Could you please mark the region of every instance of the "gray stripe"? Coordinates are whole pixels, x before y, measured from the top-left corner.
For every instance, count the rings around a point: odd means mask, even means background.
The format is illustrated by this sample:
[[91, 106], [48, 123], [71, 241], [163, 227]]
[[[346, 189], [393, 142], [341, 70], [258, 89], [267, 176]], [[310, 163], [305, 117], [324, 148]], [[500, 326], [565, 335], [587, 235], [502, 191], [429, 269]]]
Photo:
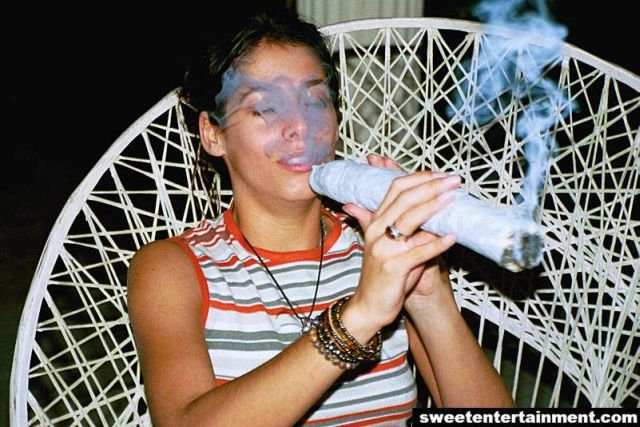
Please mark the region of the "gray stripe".
[[[222, 268], [209, 261], [200, 262], [201, 267], [211, 269], [218, 270], [220, 274], [212, 277], [205, 275], [205, 278], [211, 283], [227, 283], [230, 287], [236, 284], [242, 286], [246, 281], [247, 273], [252, 277], [260, 273], [260, 275], [265, 274], [267, 278], [269, 276], [261, 265], [257, 264], [249, 268], [245, 268], [241, 263], [236, 263], [231, 266]], [[270, 269], [274, 276], [280, 274], [294, 272], [298, 274], [301, 272], [305, 272], [313, 277], [317, 274], [318, 262], [314, 262], [305, 264], [297, 263], [293, 265], [288, 264], [280, 268], [276, 266]], [[323, 265], [323, 271], [332, 271], [337, 264], [338, 271], [343, 271], [344, 264], [350, 262], [355, 258], [361, 259], [363, 255], [359, 252], [355, 252], [344, 258], [340, 258], [329, 261]], [[237, 282], [228, 282], [225, 276], [235, 274], [240, 275]], [[360, 263], [355, 267], [347, 271], [353, 271], [359, 269]], [[315, 284], [315, 279], [312, 283]]]
[[[412, 408], [410, 406], [405, 408], [379, 412], [375, 413], [375, 418], [388, 415], [399, 414], [403, 412], [408, 412], [407, 419], [411, 417], [412, 412]], [[354, 422], [363, 421], [369, 419], [372, 415], [366, 417], [353, 415], [341, 419], [341, 424], [348, 424]], [[397, 420], [393, 420], [393, 424], [391, 421], [387, 421], [380, 424], [388, 427], [393, 426], [404, 426], [408, 424], [402, 418]], [[336, 427], [335, 421], [330, 421], [325, 423], [320, 423], [314, 422], [313, 426], [322, 427]], [[370, 411], [374, 411], [374, 409]]]
[[355, 388], [382, 381], [393, 378], [397, 376], [401, 376], [406, 374], [410, 369], [409, 365], [405, 363], [400, 370], [394, 370], [385, 373], [381, 375], [375, 375], [370, 378], [363, 379], [359, 377], [358, 381], [352, 381], [340, 383], [335, 386], [332, 391], [337, 391], [337, 389], [344, 391]]
[[[334, 275], [323, 279], [320, 286], [325, 289], [332, 288], [334, 283], [339, 282], [344, 283], [345, 278], [354, 275], [353, 288], [357, 286], [356, 278], [359, 274], [359, 268], [353, 268], [351, 269], [343, 270]], [[233, 302], [239, 305], [251, 305], [261, 302], [264, 295], [246, 299], [240, 299], [235, 296], [224, 294], [220, 294], [214, 291], [210, 293], [210, 299], [226, 302]], [[284, 301], [281, 297], [270, 278], [268, 282], [258, 283], [252, 282], [258, 291], [275, 290], [274, 295], [278, 295], [274, 301], [264, 301], [266, 308], [280, 307]], [[315, 282], [305, 282], [279, 283], [283, 290], [298, 289], [306, 288], [311, 289], [315, 289]], [[304, 305], [312, 302], [312, 294], [306, 299], [292, 301], [297, 305]], [[235, 284], [226, 282], [223, 278], [217, 279], [211, 281], [213, 285], [213, 289], [215, 289], [215, 282], [224, 283], [231, 288]], [[245, 288], [248, 286], [246, 282], [236, 284], [239, 287]], [[319, 296], [323, 301], [327, 298]], [[292, 296], [286, 295], [290, 298]]]
[[[304, 281], [295, 280], [287, 281], [287, 277], [274, 272], [274, 276], [282, 288], [285, 289], [296, 287], [315, 287], [317, 275], [317, 270], [308, 270], [310, 278]], [[358, 276], [360, 271], [360, 266], [356, 266], [346, 269], [343, 267], [333, 272], [329, 272], [323, 271], [321, 278], [321, 286], [328, 285], [350, 275]], [[250, 271], [252, 281], [256, 287], [260, 290], [273, 287], [273, 282], [268, 274], [261, 270], [258, 277], [265, 280], [256, 281], [256, 272]], [[236, 286], [243, 287], [247, 287], [246, 279], [242, 282], [228, 282], [222, 277], [216, 277], [211, 280], [212, 284], [219, 283], [225, 283], [230, 287]]]
[[213, 350], [224, 350], [248, 352], [254, 351], [258, 352], [267, 351], [281, 351], [300, 337], [300, 333], [278, 333], [274, 331], [245, 332], [241, 331], [218, 330], [214, 331], [210, 330], [205, 330], [205, 339], [207, 344], [207, 348]]
[[273, 341], [247, 342], [224, 341], [210, 340], [206, 340], [206, 345], [209, 350], [222, 350], [248, 352], [256, 352], [261, 354], [266, 351], [273, 351], [280, 352], [290, 345], [290, 343], [285, 343]]
[[[408, 412], [407, 419], [411, 417], [412, 409], [409, 405], [409, 407], [378, 412], [375, 413], [375, 418], [377, 418], [388, 415], [399, 414], [404, 412]], [[349, 416], [340, 419], [341, 424], [348, 424], [354, 422], [366, 420], [372, 416], [372, 414], [366, 417], [354, 415], [353, 416]], [[406, 424], [402, 419], [398, 419], [393, 421], [394, 425], [389, 421], [383, 423], [382, 425], [388, 426], [392, 426], [396, 425], [401, 426], [405, 426]], [[332, 427], [336, 426], [335, 421], [329, 421], [325, 423], [318, 423], [314, 422], [313, 426], [322, 427]], [[374, 409], [366, 412], [374, 411], [376, 410]], [[322, 414], [319, 415], [322, 417]]]
[[204, 268], [213, 268], [217, 269], [222, 272], [227, 273], [236, 273], [245, 268], [242, 263], [242, 259], [228, 266], [223, 267], [217, 264], [221, 262], [228, 262], [228, 260], [215, 260], [211, 259], [209, 254], [203, 254], [208, 258], [204, 261], [200, 261], [200, 265]]
[[[403, 388], [402, 389], [390, 391], [385, 393], [366, 396], [358, 399], [354, 399], [339, 403], [327, 404], [326, 401], [322, 400], [322, 406], [314, 406], [310, 412], [313, 412], [321, 418], [324, 416], [324, 410], [337, 409], [344, 407], [348, 408], [361, 403], [365, 403], [370, 405], [374, 402], [382, 400], [388, 397], [393, 397], [407, 394], [415, 396], [415, 384]], [[377, 417], [387, 415], [400, 413], [409, 410], [410, 412], [410, 407], [399, 409], [392, 409], [379, 412], [374, 415]], [[363, 419], [363, 417], [361, 416], [354, 415], [349, 417], [341, 419], [341, 423], [346, 423]], [[330, 426], [335, 425], [335, 421], [320, 424], [316, 424], [320, 426]], [[375, 411], [375, 409], [367, 409], [366, 412]], [[320, 413], [316, 412], [319, 408], [323, 410]], [[330, 416], [328, 413], [326, 416]]]
[[230, 339], [238, 341], [245, 341], [249, 340], [254, 341], [262, 341], [260, 340], [269, 341], [274, 340], [286, 342], [292, 342], [300, 337], [300, 333], [278, 333], [274, 331], [264, 331], [248, 332], [228, 330], [216, 330], [214, 331], [206, 329], [205, 332], [205, 338], [208, 340], [219, 340]]
[[352, 399], [347, 401], [328, 404], [325, 402], [322, 406], [323, 409], [334, 409], [342, 407], [347, 407], [352, 406], [356, 404], [367, 403], [371, 403], [375, 401], [382, 400], [389, 397], [392, 397], [404, 394], [413, 394], [415, 389], [415, 383], [410, 385], [399, 389], [388, 391], [384, 393], [376, 393], [373, 395], [364, 396], [360, 398], [356, 399]]

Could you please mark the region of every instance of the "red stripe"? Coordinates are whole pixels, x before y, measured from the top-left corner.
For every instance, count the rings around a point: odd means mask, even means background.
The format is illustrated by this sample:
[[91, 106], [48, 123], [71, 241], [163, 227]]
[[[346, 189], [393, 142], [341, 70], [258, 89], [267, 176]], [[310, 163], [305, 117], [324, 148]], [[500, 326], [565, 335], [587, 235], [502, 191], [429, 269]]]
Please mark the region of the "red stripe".
[[[308, 250], [293, 251], [283, 253], [270, 251], [259, 248], [255, 248], [262, 258], [272, 260], [266, 263], [269, 265], [275, 265], [293, 262], [319, 259], [320, 255], [320, 248], [318, 247]], [[247, 252], [252, 253], [251, 249], [246, 243], [236, 223], [230, 210], [226, 210], [223, 214], [223, 219], [227, 230], [234, 240], [240, 244]], [[337, 218], [329, 211], [323, 208], [322, 211], [333, 223], [333, 228], [327, 237], [324, 243], [324, 250], [326, 251], [336, 243], [342, 233], [344, 223]]]
[[204, 229], [206, 232], [206, 228], [207, 228], [205, 224], [200, 224], [196, 226], [196, 227], [188, 229], [181, 235], [181, 237], [187, 240], [199, 235]]
[[198, 239], [209, 234], [215, 233], [215, 232], [211, 225], [205, 222], [206, 223], [202, 223], [194, 228], [188, 229], [184, 234], [183, 232], [182, 237], [188, 240], [194, 239]]
[[[238, 257], [234, 254], [232, 254], [229, 258], [228, 260], [216, 262], [216, 266], [223, 267], [232, 267], [237, 264], [241, 264], [241, 262]], [[212, 259], [208, 257], [207, 256], [206, 260], [209, 261]]]
[[[252, 266], [260, 263], [252, 258], [247, 259], [244, 263], [233, 253], [228, 260], [222, 261], [216, 261], [214, 266], [221, 267], [233, 267], [236, 265]], [[206, 263], [213, 260], [209, 255], [205, 254], [198, 257], [199, 262]]]
[[209, 301], [209, 294], [208, 285], [201, 266], [198, 260], [192, 250], [184, 240], [177, 237], [169, 238], [169, 240], [176, 243], [181, 246], [188, 256], [190, 260], [198, 279], [201, 295], [201, 311], [200, 316], [203, 328], [205, 327], [209, 311], [207, 301]]
[[354, 243], [344, 251], [334, 253], [325, 255], [324, 259], [325, 261], [343, 257], [346, 257], [357, 251], [362, 251], [363, 249], [362, 244], [361, 246], [358, 242]]
[[[382, 408], [374, 410], [364, 411], [326, 418], [309, 421], [304, 424], [310, 425], [336, 421], [354, 417], [360, 417], [367, 416], [366, 420], [357, 421], [349, 424], [344, 424], [340, 423], [341, 426], [361, 426], [370, 425], [374, 422], [381, 422], [387, 420], [392, 420], [409, 417], [411, 413], [411, 409], [415, 404], [416, 400], [415, 399], [411, 401], [403, 404], [401, 404]], [[382, 415], [375, 418], [370, 418], [377, 416], [374, 414], [395, 410], [403, 410], [406, 409], [405, 411], [399, 414]]]
[[[232, 303], [223, 302], [215, 300], [209, 300], [208, 306], [211, 308], [226, 311], [241, 313], [253, 313], [264, 312], [270, 315], [277, 316], [277, 315], [286, 314], [295, 315], [291, 308], [286, 306], [268, 308], [262, 303], [243, 306]], [[296, 312], [299, 314], [305, 314], [310, 313], [311, 305], [307, 305], [303, 306], [296, 307]], [[317, 303], [313, 311], [326, 309], [333, 301], [323, 303]]]
[[[333, 259], [346, 257], [350, 255], [354, 252], [363, 248], [358, 244], [356, 243], [344, 251], [324, 256], [323, 262], [325, 262]], [[218, 261], [214, 264], [219, 267], [233, 267], [234, 265], [243, 263], [235, 254], [224, 261]], [[243, 265], [249, 267], [261, 264], [255, 258], [251, 257], [246, 260]], [[211, 257], [208, 255], [202, 255], [197, 258], [200, 263], [211, 261]], [[267, 266], [276, 266], [282, 263], [273, 263], [268, 260], [264, 260]]]
[[[277, 259], [273, 259], [266, 257], [262, 257], [268, 267], [275, 267], [280, 265], [284, 265], [295, 262], [312, 261], [319, 262], [319, 255], [314, 259], [309, 259], [305, 257], [300, 257], [296, 256], [288, 257], [288, 253], [282, 253]], [[323, 262], [326, 262], [334, 259], [345, 258], [357, 251], [362, 251], [362, 246], [358, 243], [353, 243], [351, 246], [342, 251], [324, 255]], [[245, 261], [244, 265], [247, 266], [259, 264], [252, 256], [249, 260]], [[259, 254], [264, 251], [259, 250]]]
[[406, 363], [407, 358], [406, 353], [402, 353], [401, 355], [393, 359], [387, 360], [388, 361], [378, 363], [369, 370], [361, 373], [357, 376], [362, 376], [377, 373], [395, 368], [400, 366]]
[[345, 424], [341, 424], [342, 427], [371, 426], [369, 425], [385, 422], [402, 419], [407, 419], [412, 415], [412, 411], [410, 410], [397, 414], [384, 416], [376, 418], [369, 418], [365, 421], [360, 421], [353, 423]]
[[[323, 259], [323, 263], [334, 259], [345, 258], [357, 251], [362, 250], [362, 245], [355, 243], [348, 248], [346, 250], [330, 254], [326, 254]], [[214, 265], [221, 267], [232, 267], [237, 264], [242, 264], [242, 262], [234, 253], [229, 259], [222, 261], [217, 261]], [[246, 260], [243, 265], [247, 267], [260, 264], [257, 260], [252, 257]], [[203, 263], [211, 261], [211, 257], [208, 255], [197, 256], [198, 262]], [[276, 266], [282, 264], [281, 262], [274, 263], [269, 260], [265, 260], [265, 263], [269, 266]], [[319, 260], [313, 260], [318, 262]]]

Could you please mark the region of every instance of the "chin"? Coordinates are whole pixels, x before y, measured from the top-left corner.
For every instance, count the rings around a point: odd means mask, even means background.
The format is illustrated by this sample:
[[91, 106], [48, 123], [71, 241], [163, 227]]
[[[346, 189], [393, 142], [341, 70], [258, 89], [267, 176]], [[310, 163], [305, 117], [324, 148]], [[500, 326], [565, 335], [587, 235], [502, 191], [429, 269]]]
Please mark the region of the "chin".
[[315, 199], [319, 197], [311, 188], [308, 181], [309, 173], [302, 174], [302, 172], [296, 180], [292, 180], [285, 184], [285, 188], [282, 189], [286, 199], [292, 202], [303, 202]]

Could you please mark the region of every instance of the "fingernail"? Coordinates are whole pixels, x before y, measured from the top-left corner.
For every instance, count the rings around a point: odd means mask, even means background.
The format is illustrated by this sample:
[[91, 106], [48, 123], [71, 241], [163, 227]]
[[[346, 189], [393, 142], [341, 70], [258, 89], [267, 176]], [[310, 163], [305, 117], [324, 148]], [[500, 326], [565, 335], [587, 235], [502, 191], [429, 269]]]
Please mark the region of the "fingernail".
[[461, 178], [457, 175], [451, 175], [444, 179], [444, 182], [447, 184], [460, 184], [461, 182]]
[[442, 243], [443, 243], [446, 245], [454, 244], [456, 241], [456, 235], [454, 234], [447, 234], [449, 235], [445, 235], [442, 239]]

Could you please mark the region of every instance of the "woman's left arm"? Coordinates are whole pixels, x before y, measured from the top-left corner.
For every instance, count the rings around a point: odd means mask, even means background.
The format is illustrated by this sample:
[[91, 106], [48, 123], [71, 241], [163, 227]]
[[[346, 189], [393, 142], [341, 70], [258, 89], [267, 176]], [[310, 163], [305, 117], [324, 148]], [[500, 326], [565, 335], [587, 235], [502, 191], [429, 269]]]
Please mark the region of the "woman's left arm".
[[[449, 279], [448, 271], [439, 258], [435, 258], [425, 264], [418, 265], [410, 273], [412, 283], [405, 296], [404, 307], [410, 318], [408, 328], [412, 353], [420, 371], [437, 405], [445, 407], [508, 407], [514, 404], [500, 376], [490, 363], [456, 306]], [[343, 209], [358, 219], [362, 225], [370, 221], [372, 214], [354, 204], [346, 204]], [[400, 169], [398, 165], [389, 158], [371, 155], [367, 159], [372, 166]], [[414, 245], [419, 246], [433, 241], [437, 237], [423, 230], [418, 230], [411, 238]]]
[[449, 280], [448, 272], [443, 265], [434, 262], [425, 268], [417, 284], [405, 301], [405, 308], [410, 318], [408, 322], [411, 350], [419, 370], [428, 386], [436, 405], [444, 407], [512, 407], [514, 403], [501, 377], [491, 364], [457, 307]]

